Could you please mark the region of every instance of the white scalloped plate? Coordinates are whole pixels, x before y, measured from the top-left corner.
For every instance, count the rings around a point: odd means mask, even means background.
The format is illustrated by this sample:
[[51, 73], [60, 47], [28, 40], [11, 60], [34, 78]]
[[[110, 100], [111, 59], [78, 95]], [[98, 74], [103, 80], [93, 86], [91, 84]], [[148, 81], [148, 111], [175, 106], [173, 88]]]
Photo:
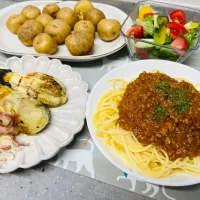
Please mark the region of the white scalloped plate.
[[85, 116], [86, 104], [88, 96], [87, 89], [88, 91], [88, 84], [83, 81], [79, 73], [72, 71], [71, 67], [67, 65], [63, 65], [58, 59], [50, 60], [46, 57], [35, 58], [32, 56], [25, 56], [21, 58], [13, 57], [9, 58], [6, 63], [0, 63], [0, 69], [10, 69], [15, 72], [23, 73], [36, 72], [40, 72], [48, 74], [53, 76], [59, 79], [65, 85], [68, 98], [67, 103], [62, 106], [55, 108], [50, 108], [51, 114], [51, 119], [49, 125], [45, 129], [35, 136], [30, 136], [23, 134], [17, 136], [17, 140], [26, 143], [30, 143], [30, 146], [24, 147], [17, 153], [14, 160], [9, 161], [0, 163], [0, 173], [7, 173], [15, 170], [18, 168], [28, 168], [38, 164], [43, 160], [47, 160], [56, 155], [59, 150], [63, 147], [69, 144], [73, 139], [75, 134], [79, 132], [83, 128]]
[[[27, 47], [22, 44], [17, 37], [17, 35], [13, 34], [7, 29], [6, 24], [8, 17], [14, 14], [20, 13], [23, 8], [28, 5], [33, 5], [39, 7], [42, 11], [42, 9], [46, 4], [50, 3], [50, 1], [28, 1], [24, 2], [21, 2], [7, 7], [1, 10], [0, 15], [0, 19], [1, 23], [0, 30], [1, 35], [0, 40], [0, 51], [7, 54], [14, 55], [25, 55], [42, 56], [36, 52], [33, 47]], [[54, 55], [48, 55], [48, 57], [64, 60], [76, 62], [87, 61], [98, 59], [109, 55], [114, 53], [118, 51], [125, 46], [125, 41], [123, 36], [121, 34], [116, 40], [109, 42], [105, 42], [100, 39], [96, 32], [95, 45], [93, 54], [85, 56], [72, 56], [69, 52], [65, 45], [59, 46], [58, 52]], [[99, 9], [103, 11], [107, 19], [108, 18], [113, 18], [118, 20], [122, 24], [128, 15], [121, 10], [115, 7], [106, 4], [98, 3], [93, 3], [94, 7]], [[75, 4], [78, 2], [74, 1], [51, 1], [52, 3], [57, 3], [58, 6], [63, 7], [69, 7], [73, 9]], [[130, 22], [129, 27], [133, 24]]]

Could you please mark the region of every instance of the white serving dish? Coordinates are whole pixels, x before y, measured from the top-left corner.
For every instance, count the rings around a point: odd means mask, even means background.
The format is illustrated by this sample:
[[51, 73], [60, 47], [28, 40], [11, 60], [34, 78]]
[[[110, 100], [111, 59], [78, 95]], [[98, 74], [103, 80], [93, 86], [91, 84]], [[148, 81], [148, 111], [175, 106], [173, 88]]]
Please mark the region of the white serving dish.
[[[0, 19], [1, 23], [0, 30], [1, 35], [0, 40], [0, 51], [6, 54], [15, 55], [25, 55], [42, 56], [36, 52], [33, 47], [27, 47], [20, 42], [17, 36], [9, 31], [6, 26], [6, 22], [9, 17], [14, 14], [20, 13], [23, 8], [28, 5], [33, 5], [38, 7], [42, 10], [44, 6], [50, 3], [55, 3], [62, 8], [63, 7], [69, 7], [73, 9], [75, 4], [78, 3], [75, 1], [26, 1], [24, 2], [16, 3], [1, 10], [0, 15]], [[101, 58], [109, 55], [114, 53], [118, 51], [125, 46], [125, 41], [122, 35], [115, 40], [111, 42], [105, 42], [100, 39], [96, 32], [94, 51], [91, 55], [83, 56], [72, 56], [69, 52], [65, 45], [60, 45], [57, 53], [53, 55], [47, 55], [51, 58], [55, 58], [67, 61], [80, 62], [93, 60]], [[115, 7], [105, 4], [97, 3], [93, 3], [94, 7], [95, 7], [103, 11], [107, 19], [108, 18], [113, 18], [118, 20], [122, 24], [125, 19], [126, 19], [127, 15], [121, 10]]]
[[32, 56], [25, 56], [21, 58], [13, 57], [9, 58], [6, 63], [0, 63], [0, 69], [10, 69], [14, 72], [24, 73], [35, 72], [40, 72], [48, 74], [53, 76], [59, 79], [63, 83], [66, 88], [66, 92], [68, 97], [67, 103], [59, 107], [50, 109], [51, 114], [51, 118], [50, 122], [47, 127], [35, 136], [30, 136], [23, 134], [16, 137], [17, 140], [23, 143], [30, 143], [30, 146], [22, 147], [20, 151], [16, 153], [15, 158], [16, 159], [5, 162], [0, 162], [0, 173], [6, 173], [11, 172], [19, 168], [29, 168], [39, 163], [44, 160], [50, 159], [63, 147], [69, 144], [73, 139], [76, 133], [78, 133], [83, 128], [85, 116], [86, 104], [88, 97], [88, 84], [83, 81], [79, 73], [73, 71], [71, 67], [67, 65], [63, 65], [59, 60], [54, 59], [50, 60], [46, 57], [35, 58]]
[[104, 148], [103, 140], [96, 135], [95, 128], [92, 122], [92, 118], [95, 112], [98, 103], [103, 94], [113, 87], [107, 82], [113, 79], [123, 79], [130, 82], [134, 78], [138, 77], [138, 75], [144, 71], [149, 72], [154, 69], [162, 71], [168, 75], [173, 78], [183, 78], [189, 81], [194, 85], [200, 82], [200, 72], [188, 66], [174, 62], [167, 61], [161, 60], [142, 60], [140, 61], [131, 62], [122, 66], [116, 68], [112, 70], [100, 79], [94, 87], [89, 97], [87, 104], [86, 117], [89, 130], [93, 140], [98, 148], [105, 157], [114, 165], [123, 171], [127, 173], [140, 180], [154, 184], [162, 185], [167, 186], [185, 186], [200, 183], [200, 176], [194, 176], [184, 173], [178, 173], [170, 175], [168, 178], [163, 178], [157, 179], [144, 176], [136, 172], [131, 170], [130, 166], [127, 165], [126, 161], [121, 158], [113, 149], [109, 148]]

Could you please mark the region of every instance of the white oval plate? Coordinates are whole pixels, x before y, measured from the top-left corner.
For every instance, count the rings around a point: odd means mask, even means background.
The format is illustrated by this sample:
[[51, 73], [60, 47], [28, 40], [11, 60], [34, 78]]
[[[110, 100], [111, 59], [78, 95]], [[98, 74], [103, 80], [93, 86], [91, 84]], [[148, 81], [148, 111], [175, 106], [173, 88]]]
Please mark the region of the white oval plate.
[[[73, 9], [77, 2], [73, 1], [27, 1], [12, 5], [1, 10], [0, 15], [0, 19], [1, 23], [0, 30], [1, 35], [0, 40], [0, 51], [7, 54], [14, 55], [30, 55], [37, 56], [41, 55], [36, 52], [33, 47], [27, 47], [22, 44], [18, 39], [17, 35], [13, 34], [7, 29], [6, 24], [8, 17], [14, 14], [20, 13], [23, 8], [28, 5], [33, 5], [38, 7], [42, 10], [45, 5], [51, 3], [55, 3], [62, 8], [63, 7], [69, 7]], [[69, 52], [65, 45], [59, 46], [58, 52], [54, 55], [47, 55], [48, 57], [60, 59], [68, 61], [80, 62], [81, 61], [88, 61], [98, 59], [107, 56], [116, 52], [125, 46], [125, 41], [122, 35], [115, 40], [111, 42], [105, 42], [100, 39], [97, 33], [96, 34], [94, 51], [92, 55], [82, 56], [72, 56]], [[94, 7], [99, 9], [103, 11], [107, 19], [108, 18], [113, 18], [118, 20], [122, 24], [127, 16], [123, 11], [115, 7], [105, 4], [97, 3], [93, 3]], [[131, 21], [129, 28], [132, 24]]]
[[113, 149], [109, 148], [105, 149], [103, 144], [103, 140], [96, 135], [95, 129], [92, 123], [92, 118], [95, 112], [97, 104], [104, 93], [111, 89], [112, 85], [108, 83], [109, 80], [119, 78], [123, 79], [127, 81], [130, 81], [144, 71], [149, 72], [154, 69], [157, 69], [162, 71], [173, 78], [184, 78], [188, 80], [193, 84], [200, 83], [200, 72], [196, 70], [185, 65], [174, 62], [159, 60], [146, 60], [142, 61], [138, 61], [132, 62], [120, 67], [114, 69], [101, 78], [95, 86], [92, 91], [89, 97], [87, 104], [86, 115], [87, 123], [91, 136], [98, 148], [105, 157], [114, 165], [125, 172], [129, 174], [140, 180], [148, 182], [155, 184], [167, 186], [183, 186], [195, 184], [200, 183], [200, 177], [196, 177], [188, 174], [182, 173], [171, 174], [168, 178], [157, 179], [144, 176], [131, 170], [126, 163]]
[[21, 58], [13, 57], [9, 58], [6, 63], [0, 63], [0, 69], [10, 69], [14, 72], [24, 73], [35, 72], [40, 72], [48, 74], [53, 76], [59, 79], [65, 86], [68, 99], [67, 103], [62, 106], [55, 108], [50, 108], [51, 114], [51, 119], [49, 125], [43, 130], [35, 136], [30, 136], [23, 134], [17, 136], [17, 140], [26, 143], [30, 143], [30, 146], [24, 147], [17, 153], [14, 160], [9, 161], [0, 163], [0, 173], [5, 173], [13, 171], [19, 168], [28, 168], [33, 166], [39, 163], [43, 160], [49, 159], [55, 155], [61, 148], [69, 144], [73, 139], [75, 134], [79, 132], [83, 128], [85, 116], [86, 104], [88, 97], [88, 84], [83, 81], [79, 73], [72, 71], [71, 67], [67, 65], [63, 65], [59, 60], [54, 59], [50, 60], [46, 57], [35, 58], [32, 56], [25, 56]]

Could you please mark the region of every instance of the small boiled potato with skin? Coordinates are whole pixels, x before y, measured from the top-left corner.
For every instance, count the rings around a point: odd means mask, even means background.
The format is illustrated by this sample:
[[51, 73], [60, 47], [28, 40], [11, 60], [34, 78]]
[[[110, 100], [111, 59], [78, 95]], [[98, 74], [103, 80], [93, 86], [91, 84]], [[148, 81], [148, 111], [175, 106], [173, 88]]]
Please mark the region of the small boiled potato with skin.
[[97, 24], [103, 19], [105, 19], [105, 16], [103, 12], [98, 9], [94, 8], [89, 9], [87, 12], [84, 13], [84, 20], [91, 21], [95, 27], [95, 30], [97, 30]]
[[51, 54], [49, 55], [56, 53], [58, 48], [57, 49], [57, 45], [55, 41], [49, 34], [45, 33], [41, 33], [39, 34], [38, 34], [35, 38], [33, 42], [33, 46], [35, 50], [39, 53], [46, 54]]
[[66, 38], [65, 43], [70, 53], [74, 56], [78, 56], [87, 55], [91, 54], [94, 48], [94, 40], [91, 36], [86, 33], [88, 32], [80, 31], [79, 32], [75, 32], [71, 34], [71, 35]]
[[27, 5], [29, 6], [24, 7], [21, 12], [21, 14], [25, 16], [28, 20], [35, 20], [41, 13], [40, 9], [32, 5]]
[[62, 7], [64, 8], [61, 8], [59, 12], [57, 14], [56, 18], [58, 19], [62, 19], [68, 23], [70, 26], [72, 30], [74, 28], [74, 26], [78, 20], [77, 15], [72, 9], [67, 7]]
[[35, 20], [27, 20], [18, 30], [17, 34], [19, 39], [23, 44], [27, 46], [31, 46], [33, 45], [33, 41], [36, 36], [41, 33], [43, 33], [44, 29], [43, 25], [39, 22]]
[[120, 34], [120, 28], [121, 26], [119, 21], [115, 19], [104, 19], [100, 21], [97, 27], [98, 34], [101, 39], [105, 41], [111, 41], [117, 38]]
[[78, 19], [81, 20], [85, 19], [84, 18], [84, 13], [90, 9], [93, 8], [93, 5], [90, 1], [86, 0], [81, 0], [75, 4], [74, 10], [77, 15], [78, 15]]
[[56, 42], [59, 45], [64, 43], [65, 42], [65, 38], [69, 35], [71, 34], [71, 29], [70, 27], [64, 20], [60, 19], [56, 19], [54, 20], [49, 23], [48, 24], [45, 28], [45, 31], [44, 32], [49, 34]]
[[54, 20], [54, 18], [47, 14], [43, 14], [39, 15], [36, 19], [38, 21], [45, 27], [48, 23]]
[[77, 22], [74, 27], [74, 32], [83, 31], [88, 32], [86, 33], [91, 34], [91, 36], [95, 37], [95, 28], [93, 24], [92, 23], [92, 22], [84, 20], [80, 20], [82, 21]]
[[27, 20], [25, 16], [20, 14], [15, 14], [11, 16], [10, 16], [6, 22], [6, 25], [7, 27], [12, 33], [17, 34], [17, 32], [20, 26], [23, 25], [26, 20]]
[[44, 7], [42, 11], [43, 14], [47, 14], [53, 17], [54, 18], [56, 18], [58, 11], [59, 13], [60, 7], [56, 4], [48, 4], [45, 6]]

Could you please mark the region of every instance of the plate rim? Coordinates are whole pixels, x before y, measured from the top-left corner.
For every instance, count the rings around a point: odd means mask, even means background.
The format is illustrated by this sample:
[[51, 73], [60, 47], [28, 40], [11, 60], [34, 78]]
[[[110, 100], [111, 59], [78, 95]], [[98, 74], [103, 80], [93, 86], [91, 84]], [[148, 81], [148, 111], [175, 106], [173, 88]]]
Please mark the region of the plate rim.
[[123, 44], [123, 45], [116, 49], [111, 52], [107, 53], [108, 54], [103, 54], [100, 56], [94, 56], [89, 59], [83, 57], [80, 59], [72, 60], [74, 59], [66, 59], [66, 57], [60, 56], [55, 56], [44, 54], [33, 54], [25, 53], [27, 54], [19, 53], [9, 52], [1, 49], [0, 47], [0, 52], [5, 54], [10, 55], [13, 57], [20, 56], [22, 57], [25, 56], [42, 57], [44, 56], [49, 58], [51, 59], [55, 59], [63, 61], [74, 62], [78, 62], [76, 63], [80, 62], [87, 61], [87, 62], [92, 61], [106, 57], [115, 53], [122, 49], [127, 45], [125, 44]]
[[[35, 57], [46, 56], [49, 58], [54, 59], [58, 59], [66, 61], [74, 62], [91, 61], [95, 60], [108, 56], [117, 52], [127, 45], [125, 39], [121, 33], [120, 32], [120, 36], [123, 41], [123, 42], [121, 45], [109, 52], [98, 55], [94, 55], [76, 56], [60, 56], [44, 54], [34, 53], [17, 53], [10, 51], [7, 50], [0, 47], [0, 52], [4, 53], [5, 54], [15, 56], [19, 56], [30, 55]], [[59, 1], [54, 0], [49, 2], [50, 1], [44, 0], [40, 0], [42, 1], [36, 0], [37, 1], [30, 0], [32, 1], [25, 1], [16, 3], [12, 5], [7, 6], [4, 8], [0, 10], [5, 12], [8, 9], [15, 8], [16, 5], [26, 4], [43, 3], [75, 3], [79, 1], [65, 1], [57, 0]], [[125, 18], [124, 17], [124, 21], [128, 15], [122, 10], [114, 6], [107, 4], [103, 3], [93, 2], [94, 5], [102, 5], [108, 7], [110, 7], [119, 11], [124, 14]], [[1, 13], [0, 16], [1, 18]]]
[[199, 180], [193, 180], [176, 183], [171, 183], [167, 182], [167, 183], [161, 179], [150, 178], [133, 171], [127, 168], [121, 166], [116, 160], [112, 159], [112, 158], [103, 147], [98, 140], [100, 139], [96, 136], [95, 130], [94, 132], [91, 118], [91, 114], [89, 110], [90, 105], [92, 101], [92, 96], [97, 87], [101, 84], [101, 82], [113, 72], [120, 70], [122, 68], [130, 67], [130, 65], [134, 65], [135, 62], [140, 63], [144, 63], [157, 62], [163, 63], [164, 62], [169, 64], [174, 63], [185, 68], [186, 69], [192, 71], [193, 73], [198, 72], [200, 75], [200, 71], [197, 70], [189, 66], [179, 63], [165, 60], [151, 59], [147, 59], [145, 60], [141, 60], [130, 62], [115, 68], [110, 71], [102, 77], [99, 80], [94, 86], [91, 91], [87, 102], [86, 109], [86, 120], [87, 124], [91, 137], [98, 149], [109, 162], [110, 162], [116, 167], [124, 172], [128, 173], [129, 174], [139, 180], [143, 182], [148, 182], [152, 184], [164, 186], [178, 187], [199, 184], [200, 182], [200, 177], [199, 175]]
[[[86, 113], [86, 103], [85, 105], [85, 109], [83, 115], [79, 118], [81, 118], [81, 121], [79, 125], [76, 129], [71, 132], [71, 137], [67, 138], [69, 139], [59, 144], [54, 150], [51, 154], [38, 157], [38, 159], [33, 163], [25, 165], [24, 164], [20, 164], [15, 167], [7, 169], [8, 168], [0, 169], [0, 174], [9, 173], [14, 171], [20, 168], [25, 169], [30, 168], [37, 165], [43, 161], [50, 159], [54, 156], [64, 147], [70, 144], [74, 139], [75, 135], [79, 133], [83, 128], [85, 123]], [[13, 56], [9, 58], [4, 62], [0, 61], [0, 64], [6, 67], [7, 67], [8, 62], [13, 59], [16, 59], [21, 60], [24, 58], [30, 58], [35, 60], [33, 61], [37, 61], [39, 59], [44, 58], [48, 60], [50, 62], [54, 60], [58, 61], [61, 65], [63, 67], [68, 66], [72, 72], [76, 72], [77, 76], [79, 76], [79, 80], [78, 78], [77, 81], [81, 81], [86, 87], [85, 92], [86, 98], [86, 102], [87, 102], [89, 95], [89, 91], [88, 93], [89, 87], [89, 86], [87, 82], [83, 80], [79, 72], [75, 71], [70, 65], [63, 64], [60, 60], [56, 59], [50, 59], [46, 56], [41, 56], [37, 57], [37, 58], [31, 55], [26, 55], [19, 58], [20, 57]]]

